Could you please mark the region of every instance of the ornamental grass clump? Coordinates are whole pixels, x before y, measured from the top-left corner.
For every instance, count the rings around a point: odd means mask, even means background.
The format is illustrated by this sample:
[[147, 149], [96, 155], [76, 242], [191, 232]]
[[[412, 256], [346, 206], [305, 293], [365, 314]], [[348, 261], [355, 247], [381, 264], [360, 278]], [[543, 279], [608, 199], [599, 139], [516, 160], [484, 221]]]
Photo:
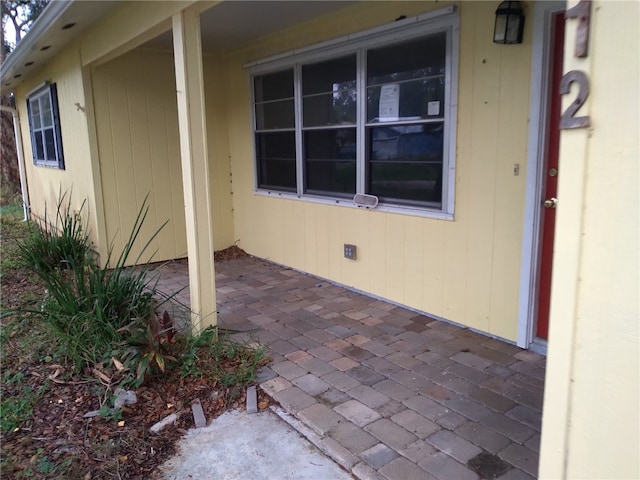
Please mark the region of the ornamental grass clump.
[[[98, 264], [94, 255], [89, 254], [92, 250], [80, 214], [71, 212], [70, 208], [62, 208], [62, 200], [58, 202], [57, 223], [45, 222], [45, 226], [31, 236], [37, 240], [25, 242], [20, 248], [23, 264], [28, 267], [43, 281], [47, 294], [40, 310], [31, 312], [40, 316], [63, 341], [63, 351], [73, 362], [78, 369], [108, 360], [124, 339], [121, 329], [130, 324], [133, 319], [153, 319], [157, 303], [154, 297], [156, 290], [155, 285], [147, 280], [148, 266], [135, 269], [126, 267], [133, 248], [148, 212], [146, 197], [136, 218], [127, 243], [113, 266], [109, 267], [113, 252], [111, 247], [103, 268]], [[134, 264], [138, 262], [160, 230], [159, 228], [143, 247]], [[43, 252], [51, 253], [45, 261], [39, 262], [34, 259]]]
[[87, 232], [83, 225], [82, 214], [87, 201], [83, 202], [79, 210], [74, 213], [71, 208], [71, 195], [66, 193], [59, 195], [55, 213], [52, 218], [45, 207], [44, 218], [37, 222], [29, 224], [29, 234], [25, 241], [19, 243], [22, 265], [40, 275], [45, 275], [57, 269], [72, 269], [83, 266], [93, 255]]

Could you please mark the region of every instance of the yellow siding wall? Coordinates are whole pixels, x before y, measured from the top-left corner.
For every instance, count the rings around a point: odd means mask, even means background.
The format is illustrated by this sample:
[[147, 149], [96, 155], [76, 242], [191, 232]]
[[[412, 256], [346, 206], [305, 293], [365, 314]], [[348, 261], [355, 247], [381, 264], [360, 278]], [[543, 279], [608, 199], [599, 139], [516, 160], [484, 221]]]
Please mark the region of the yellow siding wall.
[[[78, 43], [73, 43], [40, 71], [29, 78], [16, 90], [17, 106], [20, 117], [26, 168], [32, 213], [39, 218], [44, 216], [46, 206], [48, 215], [54, 214], [60, 192], [72, 194], [72, 207], [77, 211], [85, 200], [86, 204], [83, 212], [92, 240], [96, 243], [98, 227], [95, 198], [92, 179], [92, 166], [91, 162], [82, 74]], [[38, 166], [34, 166], [26, 102], [26, 94], [47, 80], [57, 84], [57, 89], [65, 167], [65, 170]]]
[[165, 222], [169, 221], [149, 247], [145, 260], [154, 252], [153, 261], [185, 257], [187, 253], [183, 193], [180, 161], [173, 57], [171, 53], [139, 48], [91, 70], [103, 196], [105, 207], [106, 237], [113, 246], [115, 252], [119, 253], [127, 241], [136, 217], [144, 199], [148, 195], [149, 212], [142, 229], [136, 250], [130, 260], [134, 261], [139, 250]]
[[[492, 43], [495, 2], [463, 2], [460, 6], [460, 52], [455, 221], [446, 221], [254, 195], [254, 176], [249, 75], [241, 66], [247, 62], [392, 21], [399, 16], [416, 14], [443, 6], [441, 2], [371, 2], [271, 36], [228, 56], [228, 99], [235, 99], [229, 106], [229, 133], [233, 182], [236, 236], [243, 248], [253, 254], [348, 285], [438, 316], [512, 340], [517, 337], [517, 311], [525, 185], [525, 175], [513, 176], [514, 163], [519, 163], [521, 172], [526, 171], [531, 40], [530, 29], [525, 29], [525, 44], [503, 47]], [[350, 261], [342, 257], [342, 243], [352, 243], [358, 246], [358, 261]]]
[[[115, 251], [119, 252], [126, 241], [138, 210], [145, 196], [149, 194], [150, 211], [140, 238], [145, 242], [164, 222], [169, 221], [149, 248], [149, 253], [158, 252], [153, 256], [154, 261], [185, 257], [187, 253], [183, 189], [180, 158], [175, 78], [172, 52], [139, 48], [93, 69], [93, 87], [98, 143], [101, 166], [107, 235], [113, 242]], [[208, 58], [204, 60], [207, 103], [207, 117], [214, 226], [214, 248], [218, 250], [233, 245], [233, 224], [226, 124], [223, 117], [225, 109], [220, 68], [215, 58]]]
[[[565, 48], [565, 72], [576, 69], [585, 71], [589, 77], [591, 94], [580, 115], [591, 115], [592, 128], [566, 131], [561, 134], [560, 160], [564, 174], [559, 177], [559, 199], [555, 250], [548, 364], [546, 381], [540, 467], [540, 478], [640, 479], [640, 317], [639, 244], [640, 218], [639, 195], [640, 71], [638, 48], [640, 44], [640, 3], [597, 1], [592, 10], [589, 56], [584, 59], [573, 58], [576, 21], [568, 21]], [[575, 90], [564, 98], [565, 106], [575, 98]]]
[[226, 112], [225, 70], [219, 58], [205, 54], [203, 61], [203, 70], [205, 93], [208, 149], [212, 202], [214, 246], [215, 250], [220, 250], [233, 245], [235, 240], [232, 198], [232, 184]]

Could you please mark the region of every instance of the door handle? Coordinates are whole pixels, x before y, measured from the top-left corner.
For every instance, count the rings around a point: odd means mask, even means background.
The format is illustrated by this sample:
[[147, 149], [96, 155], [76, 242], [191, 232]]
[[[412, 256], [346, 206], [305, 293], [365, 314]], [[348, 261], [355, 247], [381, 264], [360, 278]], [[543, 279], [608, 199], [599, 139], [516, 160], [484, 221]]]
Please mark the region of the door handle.
[[543, 204], [545, 208], [551, 209], [555, 209], [557, 205], [557, 199], [553, 197], [550, 198], [545, 200]]

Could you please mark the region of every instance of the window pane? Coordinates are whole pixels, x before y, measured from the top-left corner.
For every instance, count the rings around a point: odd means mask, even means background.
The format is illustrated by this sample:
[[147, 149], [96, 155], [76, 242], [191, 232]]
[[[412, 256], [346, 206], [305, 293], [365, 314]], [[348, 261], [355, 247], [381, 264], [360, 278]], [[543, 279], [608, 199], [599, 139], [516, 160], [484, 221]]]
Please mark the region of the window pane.
[[53, 128], [49, 128], [42, 131], [44, 132], [46, 155], [46, 160], [52, 161], [56, 161], [57, 159], [55, 148], [54, 132]]
[[41, 128], [40, 107], [39, 99], [36, 98], [30, 101], [30, 106], [32, 122], [35, 129]]
[[443, 123], [429, 123], [428, 124], [383, 126], [367, 128], [369, 150], [368, 155], [369, 161], [395, 161], [442, 162], [443, 148]]
[[356, 88], [356, 55], [349, 56], [324, 62], [302, 66], [302, 83], [303, 95], [332, 92], [335, 93], [339, 90], [352, 89]]
[[265, 188], [269, 187], [295, 191], [296, 187], [295, 139], [295, 132], [274, 132], [272, 133], [262, 133], [256, 134], [256, 148], [258, 164], [258, 185]]
[[34, 154], [36, 159], [39, 160], [45, 160], [44, 148], [43, 135], [41, 131], [35, 133], [34, 138], [35, 136], [35, 150]]
[[330, 94], [307, 97], [303, 98], [303, 106], [304, 118], [303, 123], [305, 127], [317, 126], [355, 124], [356, 120], [356, 89], [351, 90], [343, 90]]
[[271, 129], [295, 128], [294, 100], [285, 100], [255, 105], [256, 121], [256, 127], [258, 130]]
[[312, 160], [306, 162], [306, 191], [311, 193], [315, 192], [322, 193], [324, 192], [331, 193], [355, 194], [356, 172], [356, 168], [355, 161], [334, 161], [326, 160], [320, 161]]
[[356, 153], [356, 132], [355, 128], [350, 128], [346, 129], [316, 130], [304, 132], [304, 142], [305, 158], [317, 160], [336, 159], [347, 159], [355, 161]]
[[49, 127], [53, 126], [53, 117], [51, 107], [51, 102], [48, 94], [40, 97], [41, 104], [42, 116], [43, 127]]
[[387, 199], [414, 202], [434, 202], [441, 204], [442, 181], [443, 134], [443, 123], [367, 128], [368, 152], [368, 193]]
[[442, 167], [438, 164], [424, 164], [416, 163], [408, 164], [400, 162], [381, 162], [370, 164], [368, 192], [385, 200], [397, 200], [410, 202], [433, 202], [441, 206], [442, 184]]
[[367, 52], [367, 85], [373, 85], [420, 78], [445, 73], [446, 45], [446, 33], [442, 32], [427, 37], [382, 48], [372, 49]]
[[271, 74], [258, 76], [254, 77], [254, 97], [256, 102], [260, 102], [294, 97], [293, 76], [293, 69], [288, 70]]
[[[385, 114], [380, 115], [381, 93], [381, 86], [367, 88], [367, 123], [388, 121], [428, 119], [433, 118], [443, 118], [444, 112], [445, 78], [442, 76], [438, 78], [424, 79], [397, 84], [399, 88], [399, 97], [396, 101], [398, 115], [385, 118]], [[383, 108], [385, 103], [390, 101], [388, 96], [382, 99]]]
[[356, 174], [356, 128], [347, 129], [338, 129], [305, 131], [304, 136], [305, 163], [306, 191], [341, 193], [355, 194]]

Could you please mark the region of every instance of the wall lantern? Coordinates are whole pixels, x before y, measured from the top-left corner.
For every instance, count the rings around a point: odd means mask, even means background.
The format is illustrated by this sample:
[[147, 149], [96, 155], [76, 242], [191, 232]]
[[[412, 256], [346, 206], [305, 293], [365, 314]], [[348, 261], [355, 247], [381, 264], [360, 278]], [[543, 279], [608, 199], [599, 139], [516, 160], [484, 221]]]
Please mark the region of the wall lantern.
[[509, 44], [521, 44], [523, 36], [524, 22], [525, 18], [521, 6], [521, 2], [517, 1], [503, 1], [499, 6], [495, 13], [496, 15], [493, 39], [494, 43]]

